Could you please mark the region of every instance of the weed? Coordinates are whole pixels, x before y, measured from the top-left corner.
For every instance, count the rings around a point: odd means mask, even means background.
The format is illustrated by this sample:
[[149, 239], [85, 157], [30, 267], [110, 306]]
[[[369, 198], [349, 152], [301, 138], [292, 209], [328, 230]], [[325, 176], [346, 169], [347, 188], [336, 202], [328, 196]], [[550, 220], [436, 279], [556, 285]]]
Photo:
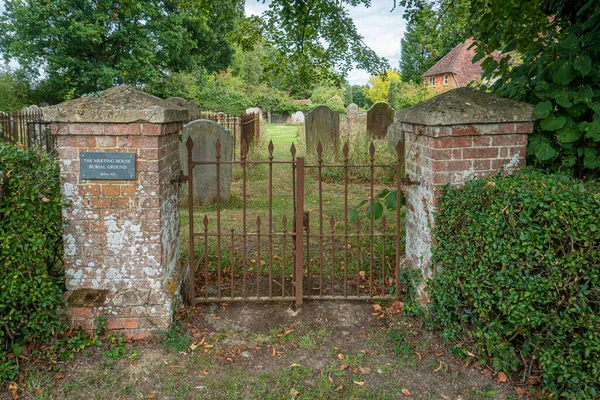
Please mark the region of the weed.
[[174, 351], [180, 352], [185, 351], [189, 348], [191, 341], [187, 333], [183, 332], [183, 324], [179, 321], [177, 321], [172, 324], [171, 328], [167, 331], [160, 333], [160, 337], [163, 344], [167, 349]]

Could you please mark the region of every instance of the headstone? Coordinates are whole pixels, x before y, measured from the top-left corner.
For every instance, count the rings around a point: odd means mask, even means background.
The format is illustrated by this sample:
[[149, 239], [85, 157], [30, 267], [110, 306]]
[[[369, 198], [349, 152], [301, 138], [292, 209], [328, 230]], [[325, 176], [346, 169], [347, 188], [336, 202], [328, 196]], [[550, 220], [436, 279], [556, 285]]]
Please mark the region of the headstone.
[[324, 149], [333, 148], [336, 146], [339, 138], [339, 114], [333, 111], [328, 107], [324, 105], [319, 105], [305, 116], [305, 136], [307, 151], [315, 150], [319, 141], [320, 140]]
[[263, 113], [261, 109], [257, 107], [252, 107], [254, 108], [249, 108], [245, 110], [246, 114], [258, 114], [260, 123], [262, 123], [264, 118]]
[[188, 101], [180, 97], [172, 97], [165, 100], [168, 102], [177, 105], [188, 110], [189, 114], [189, 121], [193, 121], [199, 118], [200, 113], [200, 109], [198, 104], [194, 100]]
[[381, 139], [385, 137], [387, 133], [388, 126], [394, 122], [394, 111], [386, 102], [376, 102], [367, 113], [367, 132], [372, 138]]
[[289, 121], [289, 123], [294, 124], [304, 124], [305, 120], [305, 116], [303, 112], [302, 111], [298, 111], [296, 112], [290, 116]]
[[398, 141], [402, 139], [403, 134], [402, 123], [400, 122], [395, 122], [391, 124], [390, 124], [387, 131], [387, 135], [386, 138], [390, 147], [395, 148], [397, 144]]
[[[184, 174], [188, 174], [188, 151], [186, 145], [187, 140], [190, 136], [194, 144], [192, 155], [192, 160], [198, 162], [209, 162], [216, 161], [216, 143], [219, 139], [221, 143], [221, 153], [220, 162], [231, 162], [233, 153], [233, 138], [231, 132], [215, 122], [207, 120], [196, 120], [184, 126], [182, 133], [182, 139], [180, 143], [179, 150], [181, 168]], [[217, 194], [216, 164], [194, 166], [193, 175], [194, 201], [203, 203], [215, 199]], [[232, 164], [221, 164], [220, 169], [220, 196], [222, 200], [229, 200], [230, 190], [232, 175]], [[187, 185], [182, 185], [182, 196], [190, 195], [187, 191]]]
[[356, 122], [359, 114], [359, 108], [356, 104], [352, 103], [347, 107], [346, 112], [346, 119], [348, 123], [352, 123]]

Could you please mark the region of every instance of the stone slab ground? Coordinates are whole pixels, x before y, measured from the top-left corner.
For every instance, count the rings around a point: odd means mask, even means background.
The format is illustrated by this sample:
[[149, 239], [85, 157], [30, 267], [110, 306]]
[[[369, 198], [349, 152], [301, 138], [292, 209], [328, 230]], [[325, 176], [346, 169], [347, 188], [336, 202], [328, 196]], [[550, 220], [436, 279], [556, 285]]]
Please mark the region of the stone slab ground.
[[[67, 399], [365, 399], [517, 399], [517, 393], [510, 383], [499, 384], [493, 374], [453, 356], [437, 335], [425, 333], [418, 321], [391, 314], [378, 306], [364, 302], [308, 302], [297, 312], [284, 303], [261, 304], [211, 304], [183, 310], [174, 328], [157, 340], [144, 343], [129, 343], [114, 336], [104, 338], [102, 347], [88, 347], [67, 362], [35, 363], [28, 366], [25, 377], [19, 384], [18, 398]], [[12, 399], [12, 393], [4, 391], [0, 399]]]

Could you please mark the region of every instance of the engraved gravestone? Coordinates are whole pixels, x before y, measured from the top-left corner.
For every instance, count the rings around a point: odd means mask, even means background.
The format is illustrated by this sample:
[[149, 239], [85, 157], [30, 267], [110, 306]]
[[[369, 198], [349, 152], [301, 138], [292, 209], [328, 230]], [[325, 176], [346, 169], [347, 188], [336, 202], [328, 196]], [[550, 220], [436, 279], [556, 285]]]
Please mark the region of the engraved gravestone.
[[298, 111], [296, 112], [290, 116], [289, 121], [289, 123], [294, 124], [303, 124], [305, 121], [305, 116], [303, 112], [302, 111]]
[[[187, 140], [190, 136], [194, 144], [192, 155], [192, 160], [196, 162], [216, 162], [216, 143], [219, 139], [221, 144], [220, 162], [231, 162], [233, 151], [233, 138], [231, 132], [215, 122], [207, 120], [196, 120], [184, 126], [182, 133], [182, 139], [179, 148], [181, 168], [184, 174], [188, 174], [188, 151], [186, 145]], [[217, 169], [215, 164], [194, 166], [193, 172], [194, 202], [206, 202], [215, 199], [217, 194]], [[232, 175], [232, 164], [220, 164], [220, 196], [222, 200], [229, 200], [230, 190]], [[182, 185], [182, 198], [187, 196], [187, 185]]]
[[136, 160], [135, 153], [129, 152], [80, 152], [80, 178], [90, 180], [134, 180], [136, 177], [136, 168], [135, 164]]
[[352, 123], [356, 122], [359, 114], [359, 108], [356, 104], [352, 103], [347, 107], [346, 112], [346, 119], [348, 123]]
[[305, 138], [307, 151], [311, 151], [315, 150], [319, 141], [320, 140], [324, 149], [331, 149], [336, 147], [339, 137], [339, 114], [333, 111], [328, 106], [320, 105], [307, 114], [305, 118]]
[[389, 125], [394, 122], [394, 111], [386, 102], [377, 102], [371, 107], [367, 113], [367, 131], [370, 136], [375, 139], [381, 139], [386, 136]]

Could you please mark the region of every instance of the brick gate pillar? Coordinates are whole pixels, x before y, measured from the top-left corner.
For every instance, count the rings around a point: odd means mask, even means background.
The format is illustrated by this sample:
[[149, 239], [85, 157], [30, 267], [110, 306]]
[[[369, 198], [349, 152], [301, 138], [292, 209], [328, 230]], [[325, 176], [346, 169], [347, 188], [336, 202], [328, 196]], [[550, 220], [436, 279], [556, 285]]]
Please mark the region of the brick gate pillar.
[[156, 330], [168, 328], [172, 320], [173, 304], [180, 286], [179, 190], [176, 183], [171, 182], [179, 173], [178, 135], [189, 111], [131, 87], [119, 86], [100, 93], [99, 97], [84, 97], [44, 109], [45, 120], [51, 122], [52, 131], [56, 136], [63, 195], [71, 204], [63, 210], [64, 234], [64, 258], [69, 324], [89, 330], [97, 326], [98, 317], [105, 317], [107, 329], [121, 332], [134, 339], [146, 337]]
[[484, 178], [501, 172], [507, 174], [525, 165], [528, 134], [533, 133], [533, 106], [466, 88], [459, 88], [437, 96], [427, 101], [396, 113], [396, 121], [402, 123], [405, 139], [406, 177], [418, 184], [406, 186], [406, 257], [411, 265], [421, 269], [425, 276], [431, 277], [435, 270], [430, 261], [432, 240], [431, 229], [435, 223], [436, 197], [444, 185], [459, 186], [472, 178]]

